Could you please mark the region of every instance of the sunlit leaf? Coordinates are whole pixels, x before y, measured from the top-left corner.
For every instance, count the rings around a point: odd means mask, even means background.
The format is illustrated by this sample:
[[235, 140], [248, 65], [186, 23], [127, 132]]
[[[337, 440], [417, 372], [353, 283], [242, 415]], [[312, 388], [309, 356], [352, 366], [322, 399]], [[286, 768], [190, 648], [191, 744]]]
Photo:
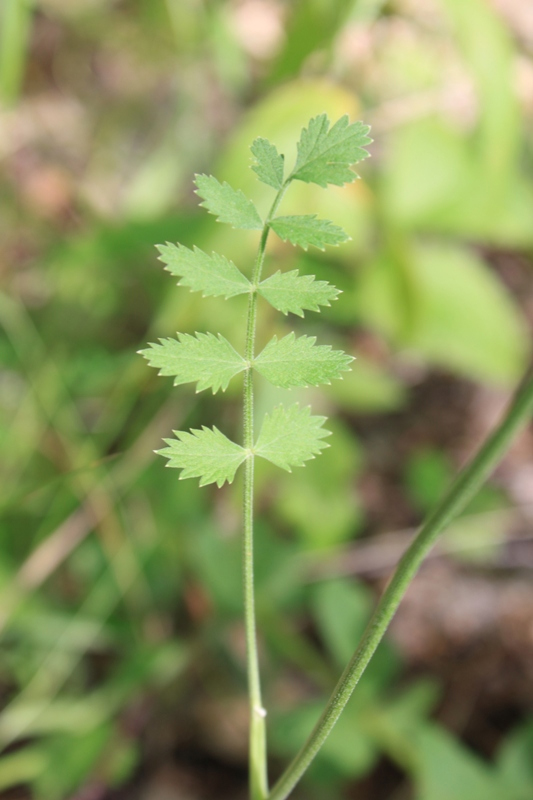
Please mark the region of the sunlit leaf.
[[368, 137], [369, 127], [360, 121], [350, 124], [347, 114], [338, 120], [330, 130], [330, 121], [325, 113], [311, 120], [307, 128], [303, 129], [298, 146], [298, 156], [292, 177], [305, 182], [313, 182], [325, 188], [329, 184], [342, 185], [355, 180], [358, 176], [350, 169], [350, 165], [357, 163], [370, 155], [363, 147], [373, 141]]
[[178, 339], [160, 339], [160, 344], [151, 343], [150, 348], [139, 352], [149, 361], [149, 365], [160, 369], [159, 374], [163, 376], [174, 376], [174, 385], [197, 381], [197, 392], [211, 387], [213, 394], [220, 389], [225, 390], [231, 378], [246, 368], [246, 361], [220, 333], [216, 336], [210, 333], [198, 333], [194, 336], [178, 332]]
[[319, 311], [321, 306], [330, 306], [332, 300], [336, 299], [340, 291], [326, 281], [316, 281], [314, 276], [310, 275], [300, 276], [297, 269], [286, 273], [277, 272], [259, 284], [258, 292], [270, 302], [273, 307], [285, 314], [289, 312], [304, 317], [304, 310]]
[[254, 368], [276, 386], [283, 388], [312, 385], [329, 384], [333, 378], [341, 378], [341, 373], [348, 369], [354, 358], [341, 351], [335, 351], [328, 345], [315, 345], [316, 337], [301, 336], [297, 339], [292, 331], [280, 341], [275, 336], [255, 360]]
[[227, 223], [236, 228], [243, 229], [262, 229], [263, 223], [252, 201], [247, 198], [242, 191], [233, 189], [227, 182], [221, 183], [213, 176], [197, 175], [195, 181], [197, 188], [197, 194], [204, 200], [200, 205], [204, 207], [212, 214], [216, 216], [218, 221]]
[[322, 440], [330, 435], [330, 431], [323, 428], [326, 417], [320, 416], [312, 416], [309, 407], [301, 409], [297, 403], [287, 409], [281, 406], [274, 409], [271, 415], [266, 414], [255, 449], [256, 454], [270, 461], [280, 467], [290, 472], [293, 466], [303, 466], [305, 461], [314, 458], [323, 448], [330, 446]]
[[259, 137], [252, 143], [251, 150], [255, 160], [251, 167], [262, 182], [276, 189], [280, 189], [283, 184], [284, 164], [284, 156], [278, 153], [277, 148], [266, 139]]
[[181, 278], [177, 285], [187, 286], [193, 291], [201, 291], [204, 296], [223, 296], [227, 298], [248, 292], [250, 288], [250, 284], [248, 280], [232, 261], [216, 253], [209, 255], [195, 246], [192, 250], [180, 244], [168, 243], [156, 246], [160, 253], [160, 259], [166, 266], [167, 271]]
[[335, 246], [348, 240], [349, 236], [345, 233], [343, 229], [328, 220], [317, 219], [315, 215], [297, 215], [293, 216], [276, 217], [269, 226], [276, 232], [281, 239], [285, 241], [289, 240], [292, 244], [301, 246], [306, 251], [310, 245], [322, 250], [328, 245]]
[[246, 457], [246, 451], [240, 446], [229, 439], [215, 427], [211, 429], [204, 426], [201, 430], [194, 428], [191, 432], [173, 431], [177, 439], [165, 439], [167, 447], [156, 452], [168, 459], [168, 467], [183, 469], [179, 479], [196, 477], [200, 479], [200, 487], [215, 482], [220, 488], [225, 482], [232, 483], [237, 469]]

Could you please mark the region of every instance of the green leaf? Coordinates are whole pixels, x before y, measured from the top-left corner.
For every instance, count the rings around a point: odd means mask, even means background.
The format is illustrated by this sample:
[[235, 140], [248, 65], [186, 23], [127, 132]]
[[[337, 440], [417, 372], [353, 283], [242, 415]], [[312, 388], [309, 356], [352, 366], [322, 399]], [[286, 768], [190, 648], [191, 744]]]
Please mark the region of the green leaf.
[[369, 127], [360, 121], [350, 124], [347, 114], [340, 119], [329, 129], [330, 121], [325, 113], [311, 120], [308, 127], [303, 129], [298, 144], [298, 155], [295, 167], [291, 177], [308, 183], [312, 182], [326, 188], [329, 183], [340, 186], [353, 181], [358, 177], [349, 167], [370, 155], [363, 147], [373, 141], [368, 137]]
[[175, 276], [181, 277], [178, 285], [187, 286], [193, 291], [201, 291], [204, 296], [223, 296], [227, 298], [248, 292], [250, 288], [250, 283], [233, 262], [222, 256], [215, 253], [209, 255], [195, 246], [192, 250], [180, 244], [175, 245], [168, 242], [164, 245], [156, 245], [160, 253], [160, 260], [166, 265], [165, 269]]
[[292, 244], [301, 246], [305, 251], [311, 245], [325, 251], [326, 245], [337, 245], [350, 239], [343, 229], [328, 220], [317, 219], [315, 215], [296, 215], [292, 216], [277, 217], [270, 223], [270, 227], [285, 241], [289, 240]]
[[291, 472], [291, 467], [298, 466], [303, 466], [305, 461], [312, 459], [323, 449], [329, 446], [323, 439], [332, 433], [322, 427], [327, 418], [322, 416], [311, 416], [309, 407], [301, 409], [297, 403], [287, 409], [282, 406], [275, 408], [271, 415], [266, 414], [255, 449], [256, 454], [270, 461], [281, 468]]
[[310, 275], [299, 276], [298, 269], [285, 273], [277, 272], [259, 284], [258, 292], [270, 302], [272, 306], [286, 315], [289, 311], [302, 317], [304, 309], [314, 311], [320, 311], [319, 306], [330, 306], [332, 300], [336, 299], [340, 291], [326, 281], [316, 281], [314, 276]]
[[253, 203], [244, 195], [242, 191], [233, 189], [227, 182], [221, 184], [214, 176], [197, 175], [195, 181], [197, 188], [197, 193], [204, 201], [200, 205], [216, 216], [218, 221], [227, 223], [236, 228], [243, 229], [262, 230], [263, 223]]
[[237, 469], [247, 456], [246, 451], [240, 446], [229, 439], [215, 427], [211, 429], [203, 426], [201, 430], [192, 428], [191, 432], [173, 431], [177, 439], [164, 439], [168, 446], [156, 452], [169, 459], [167, 466], [182, 469], [180, 480], [193, 477], [200, 478], [200, 487], [215, 482], [219, 488], [226, 482], [232, 483]]
[[467, 747], [463, 745], [444, 730], [428, 722], [409, 737], [415, 761], [415, 781], [417, 789], [417, 795], [425, 800], [497, 800], [514, 798], [507, 793], [495, 770]]
[[319, 583], [313, 587], [311, 596], [313, 612], [320, 636], [337, 663], [342, 666], [348, 662], [353, 652], [355, 642], [359, 641], [370, 617], [373, 605], [372, 596], [369, 589], [361, 582], [350, 579], [337, 578]]
[[284, 156], [278, 153], [277, 148], [266, 139], [260, 137], [255, 139], [251, 147], [251, 151], [255, 158], [252, 168], [262, 182], [274, 188], [279, 190], [283, 184], [284, 166]]
[[139, 351], [148, 361], [150, 365], [159, 369], [159, 375], [175, 377], [174, 386], [190, 382], [197, 382], [197, 392], [211, 387], [213, 394], [221, 388], [224, 392], [231, 378], [246, 368], [246, 361], [220, 333], [216, 336], [210, 333], [198, 333], [194, 336], [178, 332], [178, 339], [160, 339], [160, 344], [150, 343], [150, 349]]
[[340, 373], [348, 369], [353, 358], [342, 351], [333, 351], [329, 345], [319, 346], [315, 345], [316, 337], [301, 336], [297, 340], [292, 332], [279, 341], [276, 336], [270, 341], [254, 362], [254, 368], [276, 386], [283, 388], [312, 385], [329, 384], [332, 379], [341, 377]]

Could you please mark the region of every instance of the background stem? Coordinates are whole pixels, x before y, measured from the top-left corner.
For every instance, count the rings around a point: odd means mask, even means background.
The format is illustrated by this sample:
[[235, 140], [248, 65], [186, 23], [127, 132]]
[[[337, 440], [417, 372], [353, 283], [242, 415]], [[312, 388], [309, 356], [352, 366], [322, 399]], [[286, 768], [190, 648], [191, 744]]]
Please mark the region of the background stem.
[[360, 643], [339, 681], [321, 717], [303, 747], [278, 781], [269, 795], [267, 800], [285, 800], [304, 773], [324, 743], [339, 717], [382, 638], [401, 600], [424, 558], [441, 532], [464, 508], [481, 486], [507, 450], [516, 434], [530, 419], [533, 414], [533, 376], [531, 368], [501, 422], [494, 432], [488, 437], [472, 460], [461, 471], [442, 500], [430, 515], [401, 559], [368, 625]]
[[279, 190], [264, 225], [252, 277], [252, 285], [249, 297], [245, 349], [245, 358], [249, 364], [244, 377], [243, 404], [243, 441], [245, 449], [251, 452], [245, 463], [244, 490], [244, 521], [243, 566], [244, 595], [248, 685], [250, 709], [250, 735], [249, 756], [250, 794], [251, 800], [265, 800], [268, 794], [266, 739], [266, 713], [262, 704], [255, 615], [253, 546], [254, 447], [254, 404], [252, 363], [254, 358], [257, 308], [257, 286], [260, 280], [269, 232], [270, 222], [280, 203], [288, 185], [288, 180]]
[[18, 98], [23, 76], [26, 58], [33, 6], [32, 0], [2, 0], [0, 11], [0, 103], [9, 106], [14, 104]]

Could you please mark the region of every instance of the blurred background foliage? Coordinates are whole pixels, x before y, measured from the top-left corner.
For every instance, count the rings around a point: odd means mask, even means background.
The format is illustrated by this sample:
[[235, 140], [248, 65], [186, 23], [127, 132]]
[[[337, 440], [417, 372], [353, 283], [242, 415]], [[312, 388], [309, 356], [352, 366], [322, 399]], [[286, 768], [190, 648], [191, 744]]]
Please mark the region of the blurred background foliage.
[[[343, 289], [340, 300], [322, 314], [280, 320], [263, 306], [259, 338], [297, 328], [358, 356], [347, 379], [310, 396], [314, 411], [331, 415], [332, 447], [303, 470], [282, 477], [265, 463], [259, 466], [257, 553], [258, 609], [274, 775], [301, 744], [362, 630], [384, 580], [422, 515], [438, 499], [454, 470], [492, 423], [530, 355], [533, 311], [533, 8], [527, 0], [4, 0], [0, 7], [0, 356], [0, 636], [0, 797], [21, 800], [224, 800], [246, 798], [246, 705], [240, 570], [240, 485], [213, 491], [182, 482], [152, 454], [169, 430], [214, 423], [231, 433], [239, 427], [239, 386], [214, 399], [156, 377], [134, 353], [147, 341], [179, 331], [216, 329], [241, 346], [244, 326], [242, 297], [225, 303], [176, 289], [157, 261], [153, 244], [168, 240], [223, 252], [246, 271], [256, 246], [256, 235], [224, 229], [198, 210], [191, 177], [205, 170], [245, 190], [264, 211], [270, 192], [249, 171], [251, 139], [266, 135], [291, 159], [301, 127], [316, 113], [361, 118], [373, 125], [372, 159], [362, 164], [362, 179], [342, 190], [293, 185], [283, 213], [318, 213], [347, 229], [351, 243], [318, 256], [272, 240], [267, 266], [316, 274]], [[341, 721], [296, 797], [371, 800], [524, 800], [533, 797], [533, 607], [531, 529], [533, 522], [533, 435], [520, 441], [423, 570]], [[258, 411], [261, 415], [285, 394], [259, 383]]]

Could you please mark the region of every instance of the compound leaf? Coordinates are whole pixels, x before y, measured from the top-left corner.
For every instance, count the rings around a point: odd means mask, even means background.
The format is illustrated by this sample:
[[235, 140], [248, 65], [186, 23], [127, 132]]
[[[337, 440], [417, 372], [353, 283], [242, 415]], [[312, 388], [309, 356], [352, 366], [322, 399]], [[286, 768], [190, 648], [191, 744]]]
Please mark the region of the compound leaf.
[[275, 408], [271, 415], [266, 414], [255, 449], [255, 453], [270, 461], [281, 468], [291, 472], [291, 467], [298, 466], [303, 466], [305, 461], [313, 458], [323, 449], [329, 446], [323, 439], [330, 435], [330, 431], [323, 428], [326, 417], [320, 416], [311, 416], [309, 407], [300, 409], [297, 403], [287, 409], [282, 406]]
[[213, 394], [220, 389], [225, 390], [231, 378], [246, 368], [246, 361], [220, 333], [216, 336], [210, 333], [198, 333], [194, 336], [178, 332], [178, 339], [160, 339], [160, 344], [151, 343], [150, 348], [139, 352], [149, 361], [149, 365], [160, 369], [159, 374], [163, 376], [174, 376], [174, 386], [189, 382], [197, 382], [197, 392], [211, 387]]
[[284, 164], [284, 156], [278, 153], [277, 148], [266, 139], [260, 137], [255, 139], [251, 147], [252, 153], [255, 159], [252, 168], [262, 182], [278, 190], [283, 186]]
[[292, 244], [301, 246], [305, 251], [311, 245], [325, 251], [326, 245], [337, 245], [350, 239], [343, 229], [328, 220], [317, 219], [315, 215], [296, 215], [290, 216], [277, 217], [270, 223], [270, 227], [285, 241], [289, 240]]
[[353, 358], [342, 351], [333, 351], [329, 345], [319, 346], [315, 345], [316, 337], [302, 336], [296, 339], [292, 332], [280, 340], [274, 337], [255, 360], [254, 368], [276, 386], [283, 388], [325, 384], [330, 384], [332, 379], [341, 377], [341, 372], [348, 370]]
[[204, 296], [223, 296], [227, 298], [248, 292], [251, 284], [234, 263], [225, 257], [215, 253], [209, 255], [195, 246], [192, 250], [180, 244], [173, 244], [168, 242], [164, 245], [156, 245], [160, 253], [160, 260], [166, 265], [165, 269], [175, 276], [181, 277], [178, 285], [187, 286], [193, 291], [201, 291]]
[[299, 276], [298, 269], [285, 273], [277, 272], [259, 284], [258, 292], [270, 302], [273, 307], [285, 314], [290, 312], [304, 317], [304, 310], [319, 311], [321, 306], [330, 306], [332, 300], [336, 299], [340, 291], [326, 281], [316, 281], [314, 276], [310, 275]]
[[168, 467], [183, 469], [179, 480], [194, 477], [200, 478], [200, 487], [215, 482], [219, 488], [226, 482], [232, 483], [237, 469], [247, 456], [246, 451], [240, 446], [229, 439], [215, 427], [211, 429], [203, 426], [201, 430], [193, 428], [190, 432], [174, 431], [176, 439], [165, 439], [166, 447], [156, 452], [168, 459]]
[[195, 181], [197, 188], [197, 194], [204, 200], [200, 205], [204, 207], [212, 214], [216, 216], [218, 221], [227, 223], [238, 229], [263, 229], [263, 223], [252, 201], [247, 198], [242, 191], [233, 189], [227, 182], [221, 183], [213, 176], [203, 175], [196, 175]]
[[330, 121], [325, 113], [312, 119], [307, 128], [303, 128], [298, 146], [298, 157], [291, 178], [303, 181], [308, 183], [312, 182], [326, 188], [329, 183], [340, 186], [353, 181], [358, 177], [349, 167], [370, 155], [363, 147], [373, 141], [368, 137], [369, 127], [360, 121], [350, 124], [347, 114], [338, 120], [330, 130]]

